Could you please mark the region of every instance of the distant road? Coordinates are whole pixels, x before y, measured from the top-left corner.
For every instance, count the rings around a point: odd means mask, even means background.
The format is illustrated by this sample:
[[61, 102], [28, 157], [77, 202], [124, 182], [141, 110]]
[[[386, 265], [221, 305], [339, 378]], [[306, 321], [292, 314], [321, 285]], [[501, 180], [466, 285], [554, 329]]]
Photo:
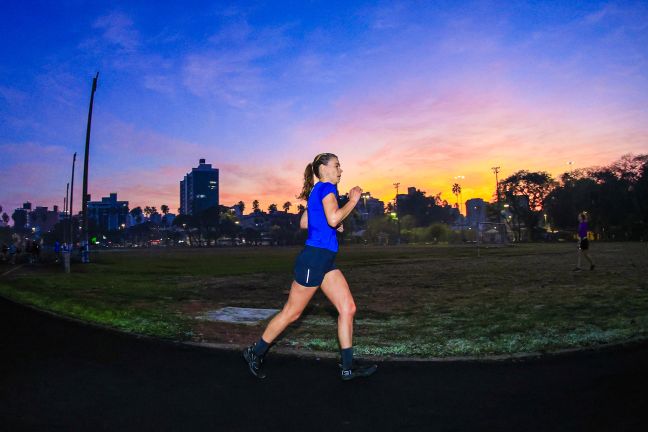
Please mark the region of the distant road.
[[467, 431], [648, 431], [648, 344], [598, 352], [589, 352], [522, 361], [442, 363], [381, 363], [378, 374], [366, 381], [339, 382], [335, 362], [269, 357], [267, 381], [252, 379], [238, 354], [184, 346], [138, 338], [62, 321], [0, 299], [0, 430], [79, 431], [248, 431], [316, 431]]

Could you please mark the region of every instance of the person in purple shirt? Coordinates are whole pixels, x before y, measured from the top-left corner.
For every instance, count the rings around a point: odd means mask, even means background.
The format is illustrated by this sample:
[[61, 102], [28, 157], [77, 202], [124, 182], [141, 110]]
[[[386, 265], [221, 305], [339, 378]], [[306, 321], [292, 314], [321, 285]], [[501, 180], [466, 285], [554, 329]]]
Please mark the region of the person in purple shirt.
[[579, 214], [579, 220], [578, 233], [579, 241], [578, 245], [579, 249], [577, 264], [575, 271], [581, 271], [581, 257], [584, 256], [590, 264], [590, 270], [594, 270], [595, 266], [591, 257], [590, 257], [588, 252], [589, 248], [589, 242], [587, 237], [588, 233], [588, 220], [586, 211]]
[[[361, 365], [353, 361], [353, 349], [352, 345], [353, 323], [356, 307], [348, 284], [343, 274], [335, 265], [335, 258], [338, 251], [337, 231], [343, 232], [342, 221], [350, 215], [360, 199], [362, 189], [357, 186], [350, 190], [348, 202], [342, 207], [338, 207], [338, 198], [337, 185], [341, 178], [342, 170], [337, 156], [330, 153], [322, 153], [306, 166], [302, 191], [298, 198], [307, 200], [308, 204], [300, 220], [300, 228], [309, 230], [305, 247], [297, 257], [293, 271], [294, 277], [287, 302], [283, 308], [270, 322], [258, 341], [244, 350], [243, 355], [252, 374], [260, 379], [266, 376], [262, 366], [269, 346], [289, 325], [297, 320], [319, 287], [338, 310], [338, 336], [341, 352], [341, 368], [340, 377], [344, 380], [369, 376], [376, 371], [378, 365]], [[314, 184], [314, 176], [318, 179], [318, 183]]]

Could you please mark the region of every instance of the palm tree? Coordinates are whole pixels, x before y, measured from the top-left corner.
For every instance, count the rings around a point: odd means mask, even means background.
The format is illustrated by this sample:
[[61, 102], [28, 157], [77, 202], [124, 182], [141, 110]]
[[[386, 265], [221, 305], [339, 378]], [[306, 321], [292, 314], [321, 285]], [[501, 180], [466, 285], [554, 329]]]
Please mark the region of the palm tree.
[[459, 211], [460, 213], [459, 202], [459, 195], [461, 192], [461, 187], [458, 183], [454, 183], [452, 187], [452, 193], [455, 194], [456, 198], [456, 207]]
[[268, 207], [268, 211], [271, 213], [277, 212], [277, 205], [273, 203]]
[[259, 212], [259, 202], [258, 200], [254, 200], [252, 204], [253, 210], [255, 213], [258, 212]]
[[299, 213], [301, 213], [306, 210], [306, 207], [304, 205], [300, 204], [297, 207]]
[[5, 225], [7, 225], [10, 219], [9, 215], [5, 212], [2, 215], [2, 219]]
[[162, 204], [164, 205], [161, 205], [161, 210], [164, 215], [168, 214], [169, 212], [169, 208], [166, 204]]
[[144, 214], [148, 217], [153, 213], [153, 211], [152, 207], [148, 206], [145, 206], [144, 210]]
[[284, 203], [282, 207], [283, 207], [283, 210], [287, 213], [292, 205], [292, 203], [288, 201]]
[[243, 214], [245, 207], [245, 203], [243, 201], [239, 201], [238, 204], [241, 214]]

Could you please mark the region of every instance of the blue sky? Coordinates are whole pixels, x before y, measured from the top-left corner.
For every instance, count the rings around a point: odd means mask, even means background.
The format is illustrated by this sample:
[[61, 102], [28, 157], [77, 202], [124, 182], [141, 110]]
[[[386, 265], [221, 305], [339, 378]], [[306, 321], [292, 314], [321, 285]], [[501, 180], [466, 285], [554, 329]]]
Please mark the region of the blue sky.
[[264, 209], [271, 203], [296, 202], [303, 167], [316, 153], [327, 151], [338, 153], [345, 171], [340, 191], [358, 184], [384, 200], [393, 195], [393, 181], [452, 197], [449, 191], [455, 175], [465, 175], [463, 197], [491, 197], [491, 166], [500, 165], [505, 176], [519, 169], [547, 170], [558, 175], [573, 160], [579, 167], [608, 163], [625, 153], [648, 152], [648, 61], [648, 5], [644, 2], [186, 2], [8, 2], [0, 19], [0, 169], [10, 181], [0, 188], [0, 203], [9, 213], [25, 200], [37, 205], [62, 205], [73, 152], [82, 160], [90, 85], [96, 70], [100, 73], [93, 120], [90, 189], [94, 200], [115, 191], [132, 205], [178, 206], [178, 182], [202, 157], [221, 170], [221, 200], [223, 204], [259, 199]]

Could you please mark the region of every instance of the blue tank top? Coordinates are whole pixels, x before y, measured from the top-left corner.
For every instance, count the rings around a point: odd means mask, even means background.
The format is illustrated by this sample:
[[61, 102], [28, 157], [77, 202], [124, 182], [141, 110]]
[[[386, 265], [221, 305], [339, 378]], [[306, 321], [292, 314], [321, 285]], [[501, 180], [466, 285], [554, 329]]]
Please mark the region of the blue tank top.
[[334, 252], [338, 252], [338, 245], [336, 233], [336, 229], [329, 226], [326, 217], [323, 206], [322, 199], [331, 193], [333, 193], [337, 201], [338, 195], [336, 186], [327, 182], [317, 182], [309, 195], [307, 206], [308, 210], [308, 237], [306, 245], [330, 250]]

